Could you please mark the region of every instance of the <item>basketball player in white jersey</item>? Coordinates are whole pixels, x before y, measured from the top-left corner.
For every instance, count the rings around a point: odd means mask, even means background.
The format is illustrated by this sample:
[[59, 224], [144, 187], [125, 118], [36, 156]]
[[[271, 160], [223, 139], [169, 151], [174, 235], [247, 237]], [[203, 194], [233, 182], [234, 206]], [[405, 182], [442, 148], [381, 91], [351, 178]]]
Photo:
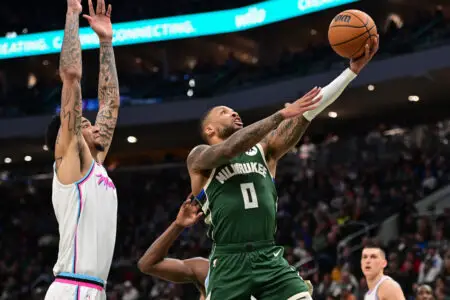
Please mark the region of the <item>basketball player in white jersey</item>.
[[112, 260], [116, 236], [117, 212], [117, 196], [115, 187], [102, 164], [109, 149], [116, 124], [119, 106], [119, 87], [112, 44], [111, 5], [106, 9], [104, 0], [97, 0], [96, 12], [89, 0], [89, 14], [84, 16], [100, 39], [100, 69], [98, 91], [99, 111], [94, 125], [82, 116], [82, 103], [80, 83], [82, 72], [81, 50], [79, 36], [79, 20], [82, 9], [80, 0], [67, 0], [66, 21], [60, 59], [60, 75], [63, 83], [60, 116], [53, 119], [47, 130], [47, 145], [54, 153], [55, 159], [52, 198], [54, 210], [59, 226], [59, 253], [53, 271], [56, 278], [47, 291], [45, 300], [106, 299], [105, 286]]
[[368, 245], [362, 250], [361, 265], [362, 271], [366, 279], [369, 290], [366, 294], [364, 300], [405, 300], [405, 297], [399, 284], [389, 277], [384, 275], [384, 269], [387, 265], [385, 253], [382, 249], [374, 245]]

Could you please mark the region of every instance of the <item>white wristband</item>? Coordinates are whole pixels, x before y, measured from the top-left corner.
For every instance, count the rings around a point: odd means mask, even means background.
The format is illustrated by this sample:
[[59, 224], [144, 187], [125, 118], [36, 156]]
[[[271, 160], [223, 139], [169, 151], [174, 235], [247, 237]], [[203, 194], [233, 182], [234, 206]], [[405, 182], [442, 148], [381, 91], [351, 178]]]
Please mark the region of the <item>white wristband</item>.
[[317, 108], [313, 110], [305, 112], [303, 115], [308, 121], [311, 121], [327, 107], [335, 101], [342, 93], [345, 89], [358, 75], [348, 68], [342, 72], [339, 76], [326, 86], [322, 89], [319, 95], [322, 95], [322, 99], [318, 104]]

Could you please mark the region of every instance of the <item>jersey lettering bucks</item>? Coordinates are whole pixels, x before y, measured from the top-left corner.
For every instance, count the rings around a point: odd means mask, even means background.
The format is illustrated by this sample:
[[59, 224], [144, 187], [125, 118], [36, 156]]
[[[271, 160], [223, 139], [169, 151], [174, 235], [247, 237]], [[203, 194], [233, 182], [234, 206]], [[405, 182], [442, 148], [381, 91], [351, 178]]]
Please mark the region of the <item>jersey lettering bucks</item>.
[[248, 151], [230, 160], [228, 164], [223, 165], [213, 170], [203, 190], [197, 197], [201, 204], [206, 217], [205, 221], [210, 225], [209, 235], [217, 245], [223, 244], [252, 242], [266, 240], [273, 240], [276, 229], [276, 206], [277, 196], [274, 183], [267, 166], [262, 148], [259, 144]]

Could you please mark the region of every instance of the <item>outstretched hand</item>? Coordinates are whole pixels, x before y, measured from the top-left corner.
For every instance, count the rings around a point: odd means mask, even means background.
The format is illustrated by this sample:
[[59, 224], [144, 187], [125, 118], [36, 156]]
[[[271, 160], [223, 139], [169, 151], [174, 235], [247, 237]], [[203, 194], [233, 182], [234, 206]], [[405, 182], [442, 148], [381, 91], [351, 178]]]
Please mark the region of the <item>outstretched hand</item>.
[[286, 118], [292, 118], [301, 115], [307, 111], [314, 110], [317, 106], [318, 102], [322, 99], [322, 95], [319, 95], [321, 88], [315, 87], [306, 94], [301, 98], [292, 103], [287, 103], [284, 108], [279, 112]]
[[379, 35], [377, 34], [376, 38], [375, 36], [371, 37], [370, 47], [368, 42], [365, 46], [365, 51], [363, 56], [359, 58], [355, 59], [351, 59], [350, 64], [350, 68], [355, 74], [359, 74], [362, 69], [369, 63], [377, 52], [379, 48]]
[[198, 222], [203, 215], [203, 213], [200, 208], [198, 204], [194, 202], [189, 198], [182, 204], [175, 221], [176, 224], [183, 227], [189, 227], [193, 225]]
[[99, 38], [101, 42], [104, 41], [112, 41], [113, 29], [112, 31], [111, 15], [112, 7], [109, 3], [107, 10], [106, 8], [104, 0], [97, 0], [97, 6], [95, 12], [93, 7], [92, 0], [88, 0], [89, 10], [89, 15], [84, 14], [83, 17], [88, 21], [91, 28], [95, 31]]

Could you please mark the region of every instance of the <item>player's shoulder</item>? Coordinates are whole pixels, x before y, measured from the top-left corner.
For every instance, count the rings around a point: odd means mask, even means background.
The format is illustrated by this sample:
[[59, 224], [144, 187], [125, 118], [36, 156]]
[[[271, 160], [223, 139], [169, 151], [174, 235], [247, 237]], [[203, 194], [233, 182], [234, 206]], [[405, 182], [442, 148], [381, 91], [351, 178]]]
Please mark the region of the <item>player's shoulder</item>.
[[201, 152], [210, 147], [210, 145], [205, 144], [201, 144], [196, 146], [190, 151], [189, 156], [196, 153]]
[[378, 299], [382, 300], [385, 299], [396, 299], [401, 300], [405, 299], [404, 296], [401, 286], [393, 279], [389, 277], [381, 283], [378, 289]]
[[200, 154], [204, 151], [210, 147], [210, 145], [202, 144], [195, 146], [190, 152], [188, 155], [187, 159], [188, 165], [190, 161], [191, 161]]

